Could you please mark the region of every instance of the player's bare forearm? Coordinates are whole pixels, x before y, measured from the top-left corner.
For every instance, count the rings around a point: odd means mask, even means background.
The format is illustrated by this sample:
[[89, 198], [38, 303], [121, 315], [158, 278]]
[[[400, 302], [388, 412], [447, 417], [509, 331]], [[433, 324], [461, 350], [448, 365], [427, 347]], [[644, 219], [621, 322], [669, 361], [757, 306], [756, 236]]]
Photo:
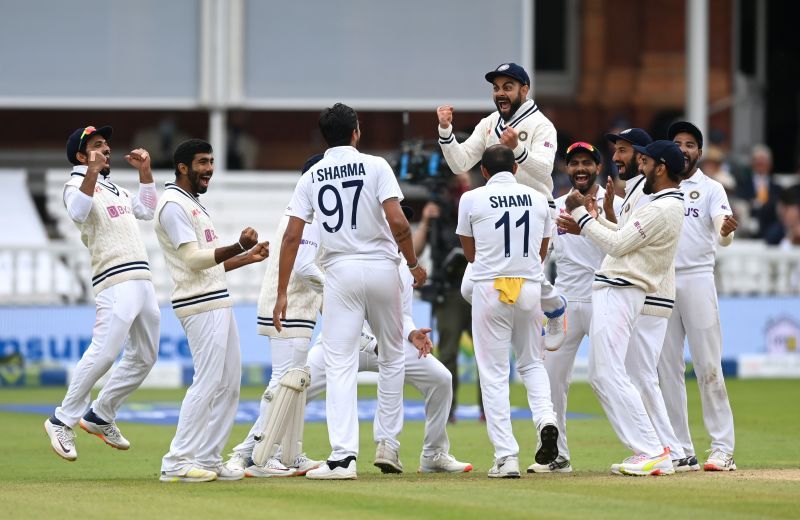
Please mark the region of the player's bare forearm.
[[549, 247], [550, 239], [549, 237], [544, 237], [546, 238], [543, 238], [541, 243], [539, 255], [540, 255], [541, 262], [544, 262], [548, 252]]
[[404, 227], [400, 223], [396, 226], [391, 226], [394, 238], [397, 243], [398, 247], [409, 265], [413, 265], [417, 263], [417, 257], [414, 250], [414, 245], [412, 240], [410, 226], [406, 223]]
[[459, 235], [460, 242], [461, 242], [465, 257], [469, 263], [473, 263], [475, 259], [475, 242], [473, 237]]
[[88, 196], [93, 197], [96, 184], [99, 173], [101, 170], [98, 168], [89, 167], [87, 170], [79, 189], [83, 193]]

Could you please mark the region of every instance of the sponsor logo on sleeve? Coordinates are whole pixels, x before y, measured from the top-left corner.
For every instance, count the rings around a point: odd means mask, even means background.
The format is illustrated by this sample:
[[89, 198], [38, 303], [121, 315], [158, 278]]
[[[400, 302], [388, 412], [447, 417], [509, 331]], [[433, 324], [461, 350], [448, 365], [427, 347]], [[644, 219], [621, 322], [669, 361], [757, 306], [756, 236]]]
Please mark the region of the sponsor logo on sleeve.
[[217, 235], [216, 235], [214, 230], [209, 228], [204, 230], [205, 237], [207, 242], [211, 242], [217, 239]]

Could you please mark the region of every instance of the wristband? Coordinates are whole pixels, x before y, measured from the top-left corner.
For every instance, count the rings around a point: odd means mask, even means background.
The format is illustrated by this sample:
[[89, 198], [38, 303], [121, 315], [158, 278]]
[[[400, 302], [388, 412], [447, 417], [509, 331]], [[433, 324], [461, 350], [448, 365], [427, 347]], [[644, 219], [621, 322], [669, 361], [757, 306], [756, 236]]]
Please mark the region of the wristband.
[[407, 267], [410, 269], [408, 270], [413, 270], [420, 266], [419, 265], [418, 261], [412, 264], [407, 264]]
[[241, 244], [240, 240], [237, 240], [237, 244], [238, 244], [242, 251], [242, 252], [246, 252], [248, 250]]

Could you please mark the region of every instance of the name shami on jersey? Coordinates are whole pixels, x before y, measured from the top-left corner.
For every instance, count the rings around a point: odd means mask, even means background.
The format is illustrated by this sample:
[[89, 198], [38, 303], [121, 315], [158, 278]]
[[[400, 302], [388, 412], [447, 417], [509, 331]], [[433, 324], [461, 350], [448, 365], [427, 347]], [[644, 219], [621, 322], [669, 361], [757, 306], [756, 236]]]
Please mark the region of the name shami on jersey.
[[514, 207], [527, 207], [532, 206], [532, 201], [531, 196], [527, 194], [521, 195], [499, 196], [490, 196], [490, 204], [491, 208]]

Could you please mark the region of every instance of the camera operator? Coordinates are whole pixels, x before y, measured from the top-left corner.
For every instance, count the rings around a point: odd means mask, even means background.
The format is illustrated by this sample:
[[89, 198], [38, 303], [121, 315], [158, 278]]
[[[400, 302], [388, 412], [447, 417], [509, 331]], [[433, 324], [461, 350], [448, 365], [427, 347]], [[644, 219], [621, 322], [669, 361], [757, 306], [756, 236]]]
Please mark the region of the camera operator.
[[[448, 181], [435, 184], [432, 188], [432, 196], [423, 209], [420, 223], [413, 235], [413, 244], [417, 255], [421, 255], [429, 244], [432, 267], [429, 279], [430, 283], [420, 290], [422, 299], [431, 303], [438, 333], [438, 358], [452, 374], [453, 398], [449, 422], [455, 422], [455, 415], [459, 380], [458, 369], [458, 358], [461, 336], [464, 331], [471, 335], [471, 306], [461, 297], [460, 286], [467, 264], [456, 232], [458, 202], [461, 195], [472, 188], [470, 175], [448, 176]], [[478, 384], [478, 401], [482, 421], [484, 416], [480, 388]]]

